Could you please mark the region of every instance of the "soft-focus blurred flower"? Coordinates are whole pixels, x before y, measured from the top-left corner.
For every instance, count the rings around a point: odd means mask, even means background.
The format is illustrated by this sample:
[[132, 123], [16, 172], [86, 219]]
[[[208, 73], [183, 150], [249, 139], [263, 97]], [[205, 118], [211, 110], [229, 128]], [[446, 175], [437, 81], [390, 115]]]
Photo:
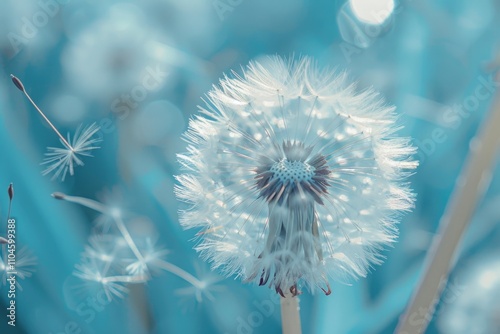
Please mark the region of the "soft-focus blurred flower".
[[[89, 284], [100, 284], [110, 300], [113, 295], [121, 298], [129, 291], [124, 284], [135, 283], [144, 283], [150, 279], [148, 264], [156, 259], [160, 259], [165, 255], [166, 251], [161, 249], [152, 251], [152, 247], [148, 247], [149, 253], [143, 252], [144, 262], [139, 261], [133, 251], [129, 248], [127, 243], [122, 237], [109, 234], [107, 235], [93, 235], [90, 239], [82, 255], [82, 259], [81, 263], [76, 265], [74, 274], [85, 281]], [[150, 240], [145, 241], [150, 246]], [[142, 252], [143, 247], [139, 247]]]
[[0, 54], [5, 59], [12, 59], [22, 52], [30, 54], [28, 58], [35, 62], [41, 54], [52, 47], [57, 42], [58, 32], [55, 28], [57, 25], [52, 14], [59, 11], [63, 6], [56, 1], [46, 13], [44, 3], [40, 5], [41, 1], [31, 0], [20, 1], [12, 0], [4, 0], [0, 2]]
[[176, 62], [175, 55], [165, 54], [169, 48], [165, 43], [166, 38], [153, 28], [140, 8], [130, 4], [118, 4], [111, 7], [104, 17], [90, 24], [86, 29], [82, 30], [68, 46], [62, 56], [62, 64], [69, 80], [83, 94], [94, 99], [102, 98], [107, 99], [120, 97], [120, 106], [113, 104], [112, 109], [119, 109], [125, 105], [133, 105], [145, 99], [149, 90], [158, 90], [164, 83], [168, 63]]
[[438, 322], [440, 333], [449, 334], [467, 334], [471, 333], [478, 334], [484, 334], [497, 333], [500, 326], [500, 305], [498, 301], [500, 298], [500, 261], [497, 256], [491, 256], [484, 258], [478, 258], [476, 263], [467, 267], [457, 275], [457, 279], [460, 283], [461, 287], [458, 293], [452, 294], [453, 300], [446, 300], [447, 294], [444, 294]]
[[[25, 279], [29, 277], [34, 273], [36, 269], [37, 259], [31, 252], [27, 247], [23, 247], [16, 251], [15, 263], [16, 281], [16, 285], [18, 289], [22, 291], [22, 287], [19, 281]], [[2, 250], [2, 255], [0, 258], [0, 270], [2, 282], [3, 286], [7, 285], [8, 272], [12, 272], [14, 270], [9, 269], [8, 258], [8, 253], [5, 246]]]
[[311, 289], [318, 287], [330, 294], [328, 276], [335, 278], [365, 276], [371, 263], [381, 263], [380, 249], [394, 241], [397, 233], [396, 225], [401, 212], [412, 208], [414, 197], [407, 184], [402, 181], [417, 164], [410, 156], [415, 150], [408, 139], [396, 136], [394, 107], [388, 106], [371, 88], [357, 94], [354, 85], [347, 83], [346, 75], [320, 69], [308, 58], [286, 61], [279, 57], [271, 57], [261, 62], [251, 62], [242, 76], [226, 77], [208, 95], [209, 102], [192, 121], [185, 136], [189, 144], [187, 154], [178, 155], [186, 173], [176, 177], [180, 183], [176, 190], [178, 198], [192, 205], [181, 213], [180, 220], [184, 227], [201, 227], [200, 242], [196, 248], [227, 275], [236, 274], [246, 280], [258, 280], [259, 285], [270, 284], [282, 295], [284, 288], [298, 294], [297, 284], [302, 281]]
[[51, 195], [57, 199], [64, 200], [85, 206], [111, 218], [115, 226], [108, 226], [107, 234], [95, 234], [90, 237], [89, 242], [82, 254], [82, 261], [75, 266], [74, 275], [82, 279], [85, 283], [76, 287], [76, 292], [81, 294], [87, 291], [104, 291], [109, 301], [113, 296], [123, 298], [128, 292], [127, 284], [145, 283], [150, 280], [153, 275], [165, 270], [181, 278], [193, 286], [192, 293], [200, 303], [204, 294], [209, 299], [214, 298], [210, 292], [212, 289], [211, 284], [217, 281], [200, 280], [173, 264], [168, 262], [164, 259], [169, 251], [157, 245], [156, 238], [146, 233], [138, 235], [130, 233], [130, 226], [125, 221], [130, 216], [125, 214], [117, 207], [109, 207], [97, 201], [81, 197], [69, 196], [58, 192]]

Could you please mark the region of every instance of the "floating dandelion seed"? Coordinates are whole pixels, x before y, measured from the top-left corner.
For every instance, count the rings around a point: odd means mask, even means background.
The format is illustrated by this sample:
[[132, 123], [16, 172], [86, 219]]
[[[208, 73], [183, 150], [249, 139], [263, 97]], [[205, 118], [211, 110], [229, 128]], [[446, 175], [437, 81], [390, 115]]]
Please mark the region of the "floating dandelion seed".
[[58, 148], [52, 147], [48, 147], [48, 151], [42, 164], [49, 166], [42, 172], [43, 176], [54, 172], [52, 179], [61, 178], [63, 182], [67, 173], [69, 170], [70, 175], [74, 175], [74, 169], [75, 165], [83, 166], [84, 164], [79, 156], [85, 156], [92, 157], [90, 151], [98, 148], [95, 144], [101, 141], [101, 139], [91, 137], [99, 131], [99, 127], [94, 123], [89, 126], [84, 128], [79, 126], [72, 140], [68, 133], [68, 141], [72, 143], [70, 147]]
[[74, 275], [84, 280], [86, 284], [79, 288], [86, 290], [97, 287], [104, 291], [110, 300], [113, 296], [121, 298], [128, 292], [127, 284], [144, 283], [150, 280], [153, 274], [163, 271], [169, 272], [190, 283], [193, 287], [192, 292], [200, 302], [202, 294], [210, 299], [213, 295], [209, 292], [214, 288], [210, 283], [216, 283], [215, 279], [211, 282], [200, 280], [187, 272], [164, 259], [168, 251], [158, 246], [150, 236], [135, 237], [131, 235], [125, 223], [125, 219], [121, 211], [115, 207], [109, 207], [99, 202], [86, 198], [66, 195], [59, 192], [51, 194], [54, 198], [82, 205], [110, 217], [119, 233], [118, 235], [110, 233], [92, 236], [82, 255], [82, 262], [75, 266]]
[[286, 61], [279, 57], [271, 57], [262, 62], [251, 62], [241, 76], [234, 74], [234, 78], [225, 77], [208, 94], [207, 106], [191, 121], [185, 137], [188, 144], [187, 153], [177, 156], [186, 173], [177, 177], [176, 197], [192, 206], [180, 212], [180, 223], [187, 228], [200, 227], [204, 229], [198, 234], [201, 240], [196, 249], [227, 275], [235, 274], [246, 280], [273, 287], [280, 295], [300, 293], [297, 285], [301, 282], [312, 290], [319, 286], [326, 294], [330, 293], [329, 278], [341, 279], [366, 275], [370, 264], [381, 263], [380, 248], [395, 241], [399, 214], [412, 208], [414, 197], [407, 184], [402, 181], [418, 164], [410, 158], [415, 151], [409, 139], [396, 137], [394, 107], [386, 105], [376, 92], [370, 89], [357, 93], [354, 85], [347, 83], [346, 75], [318, 69], [309, 58]]
[[91, 151], [100, 147], [94, 146], [101, 141], [101, 139], [92, 137], [101, 129], [95, 123], [85, 127], [79, 126], [75, 134], [72, 139], [69, 133], [67, 139], [62, 135], [31, 98], [25, 89], [23, 84], [18, 78], [11, 74], [11, 78], [15, 86], [22, 91], [30, 102], [58, 136], [64, 148], [49, 147], [43, 162], [41, 163], [49, 166], [42, 172], [43, 176], [54, 172], [52, 179], [60, 178], [63, 182], [68, 172], [73, 176], [75, 165], [83, 166], [82, 156], [92, 157]]

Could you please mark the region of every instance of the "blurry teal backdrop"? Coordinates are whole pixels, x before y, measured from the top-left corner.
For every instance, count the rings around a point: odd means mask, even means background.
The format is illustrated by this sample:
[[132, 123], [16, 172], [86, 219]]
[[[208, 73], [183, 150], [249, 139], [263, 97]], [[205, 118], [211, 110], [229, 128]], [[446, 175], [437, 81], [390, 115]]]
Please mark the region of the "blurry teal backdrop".
[[[396, 2], [393, 14], [380, 26], [360, 22], [344, 0], [154, 0], [132, 1], [64, 0], [1, 0], [0, 11], [0, 189], [13, 182], [16, 191], [11, 214], [17, 221], [18, 243], [27, 247], [38, 260], [33, 275], [19, 282], [24, 290], [16, 295], [17, 311], [16, 328], [7, 326], [4, 311], [7, 306], [6, 286], [0, 286], [0, 333], [94, 333], [280, 333], [280, 313], [273, 291], [229, 278], [220, 281], [213, 301], [175, 293], [189, 285], [170, 273], [162, 273], [143, 285], [134, 286], [126, 297], [93, 310], [92, 316], [79, 314], [75, 308], [87, 299], [74, 297], [72, 272], [93, 230], [96, 212], [51, 198], [54, 191], [113, 202], [148, 220], [160, 242], [170, 251], [167, 260], [203, 280], [211, 275], [209, 266], [192, 251], [194, 231], [182, 231], [177, 220], [178, 205], [172, 192], [178, 167], [175, 154], [185, 150], [180, 137], [202, 97], [222, 75], [266, 54], [314, 56], [320, 64], [348, 70], [361, 87], [373, 86], [396, 106], [405, 127], [401, 132], [414, 138], [421, 164], [411, 181], [418, 196], [416, 209], [401, 221], [399, 242], [385, 252], [386, 261], [366, 278], [349, 284], [333, 284], [331, 296], [304, 294], [301, 298], [301, 315], [304, 333], [392, 333], [420, 275], [424, 257], [464, 161], [469, 142], [492, 103], [496, 84], [491, 80], [500, 66], [500, 0], [410, 0]], [[453, 309], [463, 304], [458, 302], [466, 289], [482, 289], [461, 279], [460, 268], [489, 259], [487, 255], [499, 254], [500, 173], [494, 173], [488, 192], [478, 208], [447, 291], [449, 295], [438, 303], [438, 314], [432, 321], [427, 333], [452, 332]], [[103, 127], [101, 149], [63, 183], [41, 174], [40, 164], [47, 146], [58, 145], [58, 139], [10, 81], [10, 72], [22, 79], [29, 93], [63, 133], [74, 131], [79, 124], [96, 122]], [[0, 214], [4, 225], [8, 204], [7, 192], [0, 194]], [[477, 96], [478, 86], [484, 94]]]

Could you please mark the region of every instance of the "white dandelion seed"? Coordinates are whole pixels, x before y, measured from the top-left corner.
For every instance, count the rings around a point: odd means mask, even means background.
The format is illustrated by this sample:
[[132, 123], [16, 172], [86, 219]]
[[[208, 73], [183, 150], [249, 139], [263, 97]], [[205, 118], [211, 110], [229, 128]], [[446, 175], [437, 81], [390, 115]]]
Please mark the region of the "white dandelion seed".
[[96, 144], [103, 140], [93, 137], [100, 129], [95, 123], [85, 127], [79, 126], [72, 139], [69, 132], [66, 139], [57, 129], [31, 98], [25, 89], [23, 84], [18, 78], [11, 74], [11, 78], [16, 87], [23, 92], [30, 102], [58, 136], [63, 146], [62, 148], [48, 147], [48, 151], [41, 165], [48, 165], [46, 169], [41, 173], [44, 175], [54, 173], [52, 180], [59, 178], [64, 181], [68, 172], [72, 177], [74, 174], [74, 166], [83, 166], [82, 156], [92, 157], [91, 151], [100, 148]]
[[68, 135], [67, 142], [72, 144], [70, 146], [66, 146], [65, 142], [61, 141], [64, 147], [63, 148], [49, 147], [42, 164], [48, 166], [42, 173], [44, 176], [54, 172], [52, 179], [56, 179], [60, 177], [63, 182], [69, 170], [70, 175], [74, 176], [74, 166], [83, 166], [84, 164], [81, 158], [83, 156], [92, 157], [91, 151], [100, 147], [94, 145], [101, 141], [101, 139], [92, 137], [101, 129], [94, 123], [84, 128], [79, 125], [72, 141], [69, 132]]
[[319, 286], [326, 294], [330, 293], [329, 278], [364, 277], [370, 265], [381, 263], [380, 249], [396, 240], [399, 213], [412, 209], [414, 196], [403, 180], [418, 164], [410, 158], [415, 151], [409, 139], [398, 137], [394, 107], [386, 105], [376, 92], [370, 89], [357, 93], [354, 85], [347, 83], [346, 75], [320, 69], [308, 58], [286, 61], [279, 57], [271, 57], [262, 62], [251, 62], [241, 76], [234, 73], [234, 78], [225, 76], [208, 94], [207, 106], [191, 120], [185, 138], [188, 143], [187, 153], [177, 156], [186, 173], [176, 177], [180, 184], [176, 189], [176, 197], [192, 206], [180, 212], [180, 222], [185, 228], [201, 227], [200, 242], [195, 248], [206, 258], [228, 275], [236, 274], [246, 280], [273, 287], [283, 296], [283, 290], [298, 295], [297, 283], [301, 282], [311, 289]]
[[104, 291], [108, 299], [111, 300], [113, 296], [120, 298], [122, 298], [128, 293], [128, 289], [124, 284], [137, 283], [143, 283], [147, 281], [147, 277], [141, 276], [115, 275], [107, 273], [110, 269], [110, 262], [97, 258], [87, 258], [83, 257], [82, 263], [75, 265], [75, 269], [73, 273], [75, 276], [83, 280], [84, 284], [82, 284], [80, 293], [83, 293], [94, 288], [98, 287]]

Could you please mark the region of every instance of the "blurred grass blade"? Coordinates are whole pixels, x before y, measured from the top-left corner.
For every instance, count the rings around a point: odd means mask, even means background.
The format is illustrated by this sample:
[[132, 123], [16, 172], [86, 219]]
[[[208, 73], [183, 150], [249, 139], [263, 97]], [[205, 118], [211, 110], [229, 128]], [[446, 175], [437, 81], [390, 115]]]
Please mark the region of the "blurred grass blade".
[[440, 227], [425, 261], [425, 272], [413, 296], [409, 306], [401, 318], [396, 330], [398, 334], [419, 333], [424, 332], [432, 316], [442, 290], [445, 286], [449, 271], [454, 264], [456, 252], [460, 241], [471, 219], [477, 204], [488, 187], [491, 179], [491, 175], [500, 145], [500, 95], [498, 93], [490, 114], [486, 118], [478, 135], [471, 140], [469, 152], [465, 166], [462, 171], [440, 223]]

